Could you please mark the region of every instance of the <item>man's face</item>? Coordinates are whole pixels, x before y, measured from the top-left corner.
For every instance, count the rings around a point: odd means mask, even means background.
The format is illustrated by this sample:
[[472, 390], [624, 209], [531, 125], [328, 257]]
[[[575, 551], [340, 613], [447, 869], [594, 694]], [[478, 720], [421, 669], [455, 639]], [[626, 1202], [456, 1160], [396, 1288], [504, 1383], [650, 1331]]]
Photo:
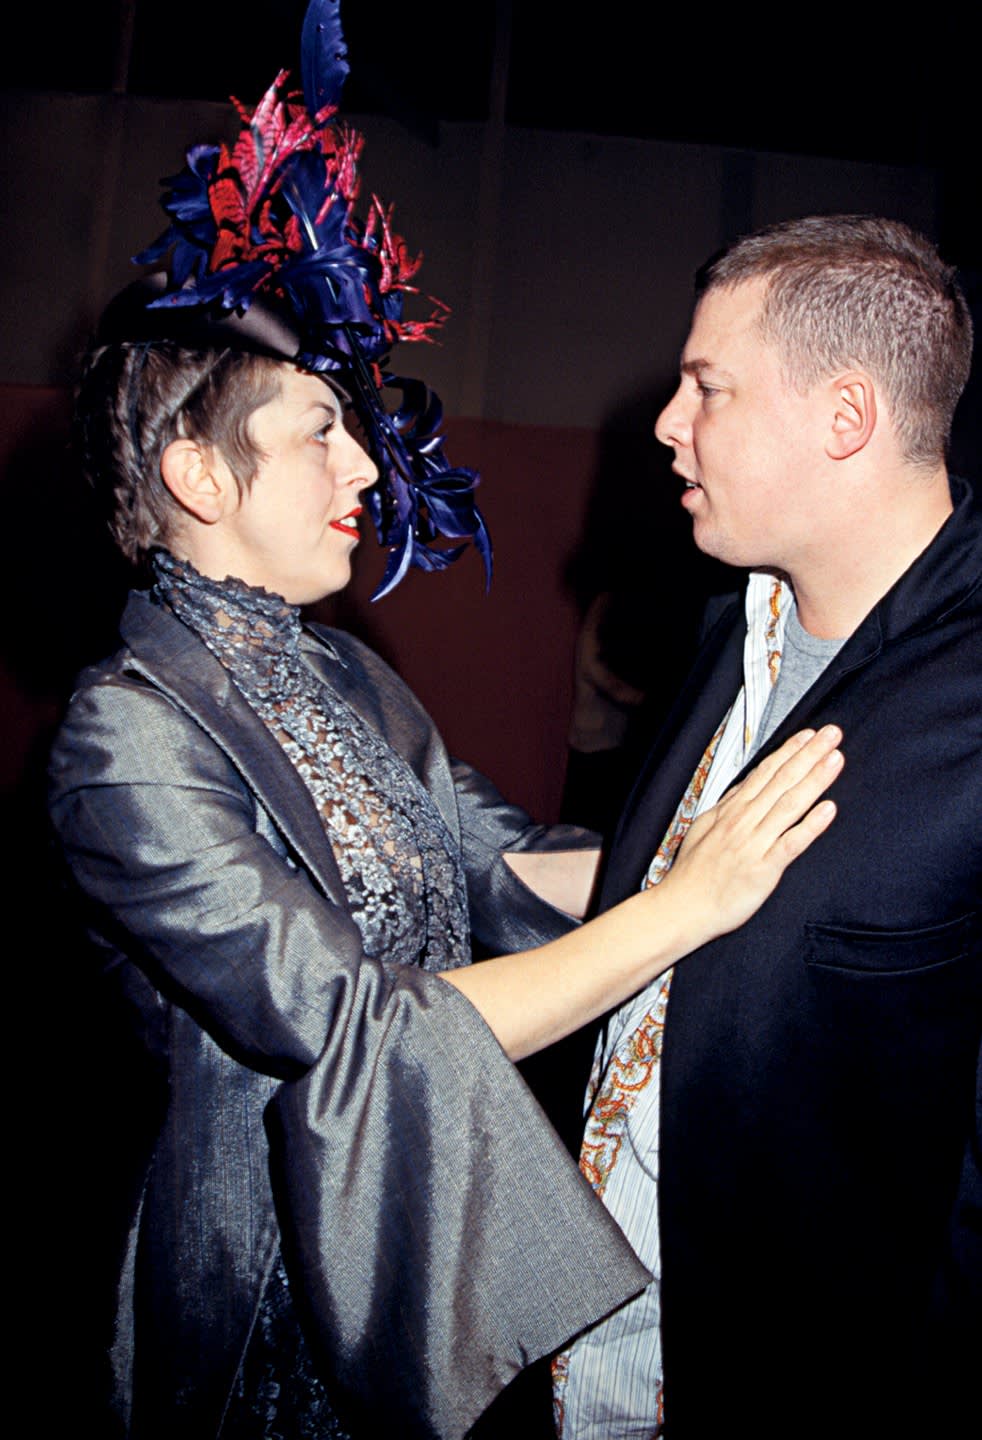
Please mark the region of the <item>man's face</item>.
[[754, 281], [710, 292], [699, 302], [683, 354], [679, 389], [659, 417], [655, 429], [656, 437], [675, 451], [673, 470], [687, 482], [681, 503], [692, 517], [695, 543], [705, 552], [734, 566], [772, 566], [792, 574], [813, 544], [823, 505], [816, 458], [823, 454], [819, 411], [813, 391], [801, 396], [784, 384], [778, 352], [759, 337], [754, 326], [764, 292], [764, 282]]

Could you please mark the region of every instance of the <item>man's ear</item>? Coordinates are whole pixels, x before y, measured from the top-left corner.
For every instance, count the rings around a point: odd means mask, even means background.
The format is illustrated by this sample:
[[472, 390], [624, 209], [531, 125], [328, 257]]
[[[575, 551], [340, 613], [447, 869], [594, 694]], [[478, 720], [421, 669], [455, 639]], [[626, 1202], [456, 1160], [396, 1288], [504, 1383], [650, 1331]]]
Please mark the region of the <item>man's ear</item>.
[[188, 438], [178, 438], [167, 445], [162, 453], [160, 465], [162, 479], [168, 490], [183, 510], [204, 524], [213, 524], [222, 518], [228, 504], [230, 484], [234, 489], [234, 481], [228, 469], [215, 449]]
[[834, 460], [846, 459], [862, 450], [872, 438], [877, 422], [877, 409], [875, 387], [869, 375], [858, 371], [852, 371], [837, 377], [830, 385], [832, 401], [832, 421], [826, 438], [826, 453]]

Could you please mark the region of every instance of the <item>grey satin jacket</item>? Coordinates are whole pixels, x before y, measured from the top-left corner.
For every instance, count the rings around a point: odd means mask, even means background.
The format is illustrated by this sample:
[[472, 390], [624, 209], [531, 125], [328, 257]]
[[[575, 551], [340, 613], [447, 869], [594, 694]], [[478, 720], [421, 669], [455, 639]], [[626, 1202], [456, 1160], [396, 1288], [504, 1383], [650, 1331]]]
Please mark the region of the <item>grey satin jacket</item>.
[[[167, 1083], [163, 1114], [152, 1116], [119, 1285], [113, 1360], [117, 1404], [129, 1435], [216, 1436], [266, 1280], [281, 1247], [315, 1341], [327, 1356], [329, 1390], [346, 1425], [399, 1436], [461, 1436], [523, 1364], [551, 1351], [642, 1287], [649, 1277], [586, 1185], [476, 1010], [452, 986], [424, 972], [388, 967], [364, 956], [329, 844], [305, 785], [216, 661], [186, 627], [134, 594], [120, 624], [124, 647], [112, 660], [83, 674], [51, 759], [51, 814], [106, 967]], [[500, 852], [584, 843], [581, 831], [542, 832], [470, 769], [450, 762], [430, 719], [396, 676], [362, 645], [336, 632], [309, 632], [307, 657], [422, 777], [463, 853], [474, 934], [497, 951], [520, 949], [563, 933], [569, 923], [514, 879]]]

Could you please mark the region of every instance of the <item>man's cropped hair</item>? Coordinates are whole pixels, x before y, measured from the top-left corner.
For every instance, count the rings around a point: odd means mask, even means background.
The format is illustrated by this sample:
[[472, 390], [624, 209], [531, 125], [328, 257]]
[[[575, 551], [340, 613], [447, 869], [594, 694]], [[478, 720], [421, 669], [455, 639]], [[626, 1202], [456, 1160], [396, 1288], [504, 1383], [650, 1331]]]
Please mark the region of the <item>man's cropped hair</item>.
[[697, 278], [697, 295], [761, 278], [768, 284], [757, 323], [761, 337], [780, 352], [786, 382], [801, 392], [834, 373], [854, 367], [867, 371], [882, 390], [906, 461], [932, 467], [944, 458], [955, 408], [969, 375], [973, 334], [970, 315], [953, 268], [944, 264], [932, 243], [902, 222], [862, 215], [811, 216], [775, 225], [741, 239], [706, 266]]

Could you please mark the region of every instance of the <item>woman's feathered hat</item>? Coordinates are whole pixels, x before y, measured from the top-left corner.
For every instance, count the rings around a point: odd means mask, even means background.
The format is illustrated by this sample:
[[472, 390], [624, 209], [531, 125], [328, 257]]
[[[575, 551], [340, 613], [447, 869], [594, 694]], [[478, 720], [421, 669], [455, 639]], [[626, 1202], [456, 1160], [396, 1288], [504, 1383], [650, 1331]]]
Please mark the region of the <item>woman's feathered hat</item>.
[[[380, 470], [380, 482], [366, 496], [381, 544], [392, 552], [375, 599], [389, 592], [413, 565], [428, 571], [445, 569], [473, 540], [491, 577], [491, 541], [473, 497], [478, 475], [470, 469], [452, 468], [443, 453], [441, 402], [422, 382], [388, 372], [388, 354], [395, 342], [429, 340], [449, 312], [439, 301], [423, 320], [404, 319], [403, 307], [420, 263], [392, 227], [392, 213], [373, 195], [365, 220], [355, 216], [362, 137], [338, 120], [338, 102], [348, 68], [337, 0], [311, 0], [303, 23], [301, 46], [302, 93], [287, 89], [288, 72], [282, 70], [251, 115], [233, 99], [243, 124], [235, 145], [197, 145], [188, 150], [186, 169], [162, 183], [169, 187], [162, 201], [171, 223], [155, 243], [135, 257], [136, 264], [167, 268], [138, 294], [147, 334], [134, 335], [132, 290], [125, 304], [127, 339], [171, 338], [187, 344], [239, 345], [291, 360], [338, 382], [351, 398]], [[111, 305], [102, 328], [113, 330]], [[463, 542], [440, 548], [441, 539]]]

